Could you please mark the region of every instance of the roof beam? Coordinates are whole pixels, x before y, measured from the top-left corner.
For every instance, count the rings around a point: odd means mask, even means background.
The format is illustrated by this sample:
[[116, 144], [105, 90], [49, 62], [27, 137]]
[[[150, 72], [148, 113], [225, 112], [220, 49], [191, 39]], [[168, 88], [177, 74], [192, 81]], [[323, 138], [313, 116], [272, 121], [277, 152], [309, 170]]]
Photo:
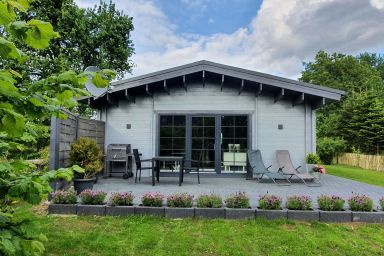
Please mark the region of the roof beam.
[[106, 101], [108, 105], [113, 106], [118, 106], [118, 100], [116, 100], [113, 96], [112, 98], [111, 94], [107, 93], [106, 96]]
[[325, 98], [323, 97], [320, 98], [313, 101], [312, 106], [313, 109], [317, 109], [323, 107], [325, 104]]
[[166, 91], [169, 96], [170, 94], [170, 92], [168, 87], [167, 86], [166, 80], [164, 80], [163, 85], [164, 90]]
[[135, 96], [133, 94], [129, 93], [128, 89], [126, 89], [125, 92], [124, 97], [125, 97], [127, 101], [134, 103], [135, 103]]
[[258, 88], [255, 93], [255, 97], [257, 97], [261, 95], [263, 88], [263, 84], [261, 83], [260, 82]]
[[280, 88], [278, 92], [279, 93], [276, 93], [274, 97], [274, 101], [275, 103], [283, 98], [285, 93], [284, 88]]
[[186, 92], [187, 90], [187, 88], [186, 77], [187, 76], [183, 75], [183, 85], [185, 89]]
[[223, 74], [222, 75], [221, 80], [221, 84], [220, 88], [221, 86], [221, 92], [223, 89], [225, 79], [225, 75]]
[[293, 107], [297, 105], [303, 104], [304, 102], [305, 94], [303, 93], [301, 93], [298, 97], [293, 100], [292, 105]]
[[202, 73], [203, 88], [204, 86], [205, 88], [205, 70], [203, 70]]
[[240, 95], [244, 88], [244, 81], [242, 78], [241, 83], [239, 90], [239, 93], [238, 94]]
[[149, 97], [153, 97], [153, 91], [152, 93], [149, 89], [149, 85], [147, 83], [146, 86], [146, 93]]

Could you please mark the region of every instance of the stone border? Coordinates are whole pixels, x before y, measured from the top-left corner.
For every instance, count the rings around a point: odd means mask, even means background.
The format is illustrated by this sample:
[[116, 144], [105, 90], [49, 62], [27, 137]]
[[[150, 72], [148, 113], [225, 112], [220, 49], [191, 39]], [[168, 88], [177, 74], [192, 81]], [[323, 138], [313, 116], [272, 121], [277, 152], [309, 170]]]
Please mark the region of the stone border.
[[50, 204], [48, 207], [48, 214], [69, 214], [86, 215], [109, 216], [121, 216], [144, 215], [148, 215], [173, 218], [203, 218], [214, 219], [218, 218], [223, 219], [248, 219], [263, 218], [269, 220], [281, 219], [284, 220], [293, 220], [313, 222], [317, 221], [324, 222], [355, 222], [378, 223], [384, 223], [384, 211], [364, 212], [340, 211], [324, 211], [318, 210], [300, 211], [296, 211], [284, 209], [280, 210], [245, 209], [223, 208], [198, 208], [194, 207], [190, 208], [153, 207], [139, 206], [110, 206], [104, 205], [58, 204]]

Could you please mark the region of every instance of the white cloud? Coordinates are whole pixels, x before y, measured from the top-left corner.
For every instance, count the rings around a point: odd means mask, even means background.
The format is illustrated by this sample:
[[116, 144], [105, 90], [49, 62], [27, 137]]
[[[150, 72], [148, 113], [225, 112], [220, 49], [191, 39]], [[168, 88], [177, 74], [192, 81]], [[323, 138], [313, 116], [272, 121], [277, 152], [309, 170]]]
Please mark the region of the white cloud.
[[[297, 78], [302, 68], [302, 62], [311, 60], [319, 49], [352, 54], [368, 50], [384, 50], [384, 31], [381, 26], [384, 22], [384, 16], [382, 0], [363, 1], [359, 0], [309, 0], [305, 1], [293, 0], [267, 0], [263, 2], [259, 11], [255, 10], [255, 17], [248, 26], [239, 28], [233, 34], [215, 34], [207, 36], [196, 34], [176, 34], [176, 27], [153, 1], [147, 0], [117, 1], [118, 8], [134, 18], [135, 31], [132, 38], [136, 48], [136, 55], [132, 58], [136, 65], [133, 74], [137, 75], [204, 59], [221, 63], [288, 77]], [[192, 4], [196, 1], [182, 0], [187, 4]], [[201, 0], [199, 4], [203, 5], [207, 1]]]

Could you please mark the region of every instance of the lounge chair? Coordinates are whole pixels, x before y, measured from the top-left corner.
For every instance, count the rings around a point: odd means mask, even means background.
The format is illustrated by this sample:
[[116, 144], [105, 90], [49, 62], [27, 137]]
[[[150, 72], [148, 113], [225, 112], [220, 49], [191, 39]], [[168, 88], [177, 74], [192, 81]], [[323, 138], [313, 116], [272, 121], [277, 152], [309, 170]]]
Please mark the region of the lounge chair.
[[[272, 172], [268, 170], [272, 165], [265, 167], [264, 163], [263, 162], [260, 150], [248, 150], [248, 158], [249, 164], [252, 169], [252, 178], [255, 178], [255, 176], [259, 183], [263, 177], [264, 176], [265, 176], [272, 180], [275, 184], [280, 185], [290, 185], [290, 181], [289, 180], [286, 176], [281, 173], [277, 172]], [[276, 181], [278, 180], [284, 180], [288, 182], [286, 183], [280, 183]]]
[[[299, 168], [302, 166], [299, 166], [295, 168], [292, 163], [290, 155], [288, 150], [276, 150], [276, 156], [279, 168], [279, 172], [289, 177], [290, 182], [292, 178], [295, 177], [299, 178], [305, 185], [310, 186], [321, 186], [320, 180], [313, 175], [309, 173], [303, 173], [299, 172]], [[313, 181], [314, 183], [313, 184], [309, 184], [305, 181]]]

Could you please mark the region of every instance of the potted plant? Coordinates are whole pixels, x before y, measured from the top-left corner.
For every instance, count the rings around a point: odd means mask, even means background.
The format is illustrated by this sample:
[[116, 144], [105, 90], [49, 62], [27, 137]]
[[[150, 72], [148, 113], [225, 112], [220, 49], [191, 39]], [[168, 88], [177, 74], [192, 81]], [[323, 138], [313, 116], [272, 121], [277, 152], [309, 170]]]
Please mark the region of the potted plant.
[[255, 218], [255, 211], [251, 209], [250, 204], [250, 199], [246, 194], [245, 192], [237, 192], [226, 197], [225, 202], [227, 208], [225, 210], [225, 214], [227, 219], [236, 219], [245, 218], [250, 219]]
[[294, 220], [311, 221], [319, 221], [319, 212], [317, 211], [313, 211], [312, 206], [312, 201], [310, 197], [309, 196], [301, 195], [293, 195], [295, 196], [291, 196], [287, 197], [286, 208], [287, 206], [288, 212], [288, 216], [287, 214], [288, 219]]
[[165, 215], [166, 217], [177, 218], [194, 217], [194, 208], [192, 208], [193, 202], [193, 195], [192, 195], [188, 193], [176, 193], [169, 195], [167, 198], [167, 208], [165, 208]]
[[76, 214], [77, 206], [76, 207], [77, 199], [76, 193], [72, 188], [68, 190], [58, 190], [52, 193], [52, 198], [51, 203], [48, 207], [48, 212], [51, 214]]
[[107, 193], [103, 191], [94, 191], [90, 189], [85, 189], [87, 190], [82, 191], [79, 196], [81, 201], [81, 203], [77, 208], [77, 214], [80, 215], [93, 215], [104, 216], [106, 207], [105, 207], [104, 203]]
[[216, 218], [224, 218], [225, 216], [225, 212], [224, 208], [222, 208], [223, 204], [221, 196], [217, 194], [209, 193], [211, 194], [204, 194], [199, 196], [196, 201], [197, 207], [195, 210], [195, 217]]
[[306, 157], [306, 168], [308, 173], [311, 173], [313, 171], [313, 167], [321, 163], [321, 160], [319, 156], [315, 153], [308, 153]]
[[83, 190], [88, 189], [92, 189], [94, 184], [96, 180], [96, 175], [101, 171], [103, 167], [102, 160], [102, 151], [95, 141], [87, 138], [82, 137], [72, 144], [70, 152], [69, 157], [71, 164], [81, 166], [85, 171], [82, 173], [76, 172], [74, 178], [74, 186], [77, 193], [80, 194]]
[[258, 206], [258, 208], [256, 212], [256, 217], [259, 217], [264, 218], [269, 220], [276, 219], [287, 219], [287, 211], [286, 209], [282, 210], [282, 198], [278, 196], [269, 194], [264, 194], [259, 197]]
[[141, 198], [142, 205], [138, 207], [136, 207], [135, 212], [136, 214], [143, 215], [152, 215], [161, 216], [163, 217], [165, 213], [164, 206], [163, 208], [164, 195], [158, 192], [148, 192], [144, 194], [143, 194]]
[[320, 221], [329, 222], [351, 222], [352, 220], [352, 215], [351, 211], [345, 211], [344, 208], [345, 200], [342, 198], [338, 196], [334, 195], [330, 196], [326, 195], [321, 195], [317, 197], [318, 207], [320, 211]]

